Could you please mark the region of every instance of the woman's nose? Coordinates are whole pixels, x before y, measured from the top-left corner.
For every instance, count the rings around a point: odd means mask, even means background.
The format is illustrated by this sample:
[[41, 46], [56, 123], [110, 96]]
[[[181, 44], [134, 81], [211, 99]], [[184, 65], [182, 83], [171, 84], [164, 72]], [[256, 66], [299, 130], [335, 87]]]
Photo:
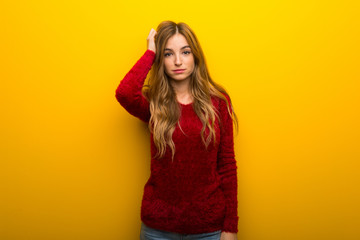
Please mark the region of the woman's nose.
[[175, 59], [175, 65], [181, 65], [182, 64], [182, 60], [181, 60], [180, 56], [177, 55]]

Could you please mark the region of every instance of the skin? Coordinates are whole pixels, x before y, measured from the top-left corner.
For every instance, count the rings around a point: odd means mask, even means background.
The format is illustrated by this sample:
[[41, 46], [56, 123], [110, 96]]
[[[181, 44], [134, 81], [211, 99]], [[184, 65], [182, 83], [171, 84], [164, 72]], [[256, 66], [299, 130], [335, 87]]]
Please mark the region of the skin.
[[[189, 46], [184, 36], [180, 34], [176, 34], [169, 38], [167, 43], [165, 49], [170, 49], [165, 51], [164, 55], [165, 73], [170, 77], [172, 86], [173, 86], [179, 102], [185, 104], [192, 102], [192, 97], [189, 91], [189, 84], [190, 76], [194, 69], [194, 58], [190, 48], [182, 48], [185, 46]], [[152, 28], [147, 38], [147, 45], [148, 49], [156, 53], [156, 48], [154, 38], [157, 32]], [[237, 240], [237, 233], [227, 232], [222, 231], [221, 234], [220, 240]], [[184, 73], [180, 74], [176, 74], [171, 71], [175, 69], [186, 69]]]
[[[175, 91], [177, 96], [177, 100], [181, 102], [186, 104], [192, 102], [193, 100], [189, 90], [190, 77], [194, 70], [195, 63], [194, 62], [194, 57], [191, 51], [191, 49], [185, 38], [182, 34], [176, 34], [169, 38], [166, 44], [164, 53], [164, 57], [165, 73], [169, 76], [170, 82], [173, 87]], [[181, 73], [176, 73], [172, 71], [177, 69], [185, 69], [185, 71]]]
[[[166, 44], [164, 54], [164, 64], [165, 72], [170, 79], [170, 83], [174, 89], [178, 102], [185, 104], [191, 103], [194, 100], [189, 90], [190, 77], [194, 69], [195, 64], [193, 55], [190, 47], [185, 38], [182, 34], [176, 34], [169, 38]], [[153, 41], [156, 32], [153, 28], [148, 37], [148, 48], [155, 52], [156, 50]], [[177, 69], [185, 69], [185, 71], [181, 73], [176, 73], [172, 71]]]

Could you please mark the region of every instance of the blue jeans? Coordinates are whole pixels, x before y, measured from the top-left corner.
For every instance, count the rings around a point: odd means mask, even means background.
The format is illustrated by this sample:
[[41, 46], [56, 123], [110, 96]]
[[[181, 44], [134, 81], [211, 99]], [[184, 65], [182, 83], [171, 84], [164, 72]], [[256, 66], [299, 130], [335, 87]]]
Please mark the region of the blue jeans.
[[159, 230], [151, 228], [142, 222], [141, 225], [140, 236], [140, 240], [201, 240], [220, 240], [221, 232], [221, 230], [220, 230], [213, 232], [208, 233], [192, 234], [182, 234]]

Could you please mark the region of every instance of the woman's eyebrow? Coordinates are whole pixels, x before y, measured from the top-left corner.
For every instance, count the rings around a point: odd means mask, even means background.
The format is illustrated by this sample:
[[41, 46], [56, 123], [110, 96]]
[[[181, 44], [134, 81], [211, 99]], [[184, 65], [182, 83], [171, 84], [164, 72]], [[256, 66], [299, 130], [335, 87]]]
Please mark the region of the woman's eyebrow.
[[[183, 46], [181, 49], [181, 50], [185, 48], [190, 48], [190, 46], [186, 45], [188, 46]], [[173, 50], [169, 48], [165, 48], [165, 50], [169, 50], [171, 51]]]

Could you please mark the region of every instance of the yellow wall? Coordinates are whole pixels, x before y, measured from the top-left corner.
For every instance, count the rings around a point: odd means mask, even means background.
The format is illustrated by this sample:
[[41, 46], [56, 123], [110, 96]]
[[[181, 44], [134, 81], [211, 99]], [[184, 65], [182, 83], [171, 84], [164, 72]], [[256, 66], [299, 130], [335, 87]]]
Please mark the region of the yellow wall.
[[0, 4], [1, 108], [0, 133], [0, 240], [59, 240], [82, 239], [93, 240], [138, 239], [140, 227], [140, 207], [143, 187], [150, 174], [150, 140], [146, 125], [126, 112], [115, 99], [115, 90], [119, 82], [146, 50], [146, 38], [150, 30], [164, 20], [182, 21], [188, 23], [196, 33], [204, 50], [212, 78], [228, 89], [239, 117], [240, 129], [235, 139], [239, 184], [239, 240], [360, 240], [359, 178], [360, 152], [359, 142], [360, 62], [359, 1], [260, 1], [212, 1], [69, 1], [19, 1], [3, 0]]

